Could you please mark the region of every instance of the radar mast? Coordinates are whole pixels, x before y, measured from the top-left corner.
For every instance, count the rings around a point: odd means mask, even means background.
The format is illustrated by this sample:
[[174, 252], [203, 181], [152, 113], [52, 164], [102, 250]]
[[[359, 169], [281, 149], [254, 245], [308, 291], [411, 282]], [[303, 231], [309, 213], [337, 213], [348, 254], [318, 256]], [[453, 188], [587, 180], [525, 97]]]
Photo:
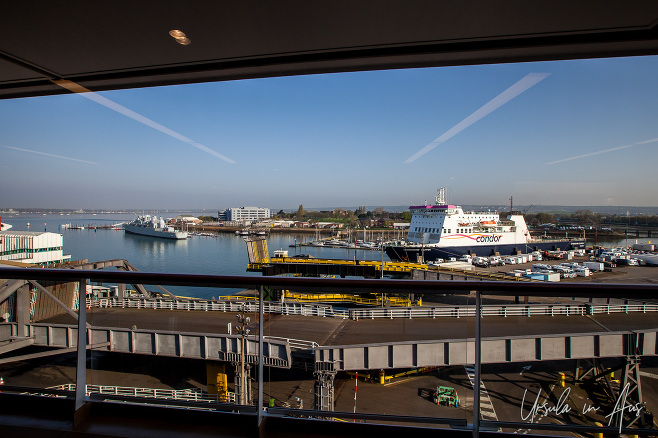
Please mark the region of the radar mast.
[[447, 205], [446, 195], [446, 191], [445, 187], [438, 188], [438, 192], [435, 198], [436, 204], [439, 205]]

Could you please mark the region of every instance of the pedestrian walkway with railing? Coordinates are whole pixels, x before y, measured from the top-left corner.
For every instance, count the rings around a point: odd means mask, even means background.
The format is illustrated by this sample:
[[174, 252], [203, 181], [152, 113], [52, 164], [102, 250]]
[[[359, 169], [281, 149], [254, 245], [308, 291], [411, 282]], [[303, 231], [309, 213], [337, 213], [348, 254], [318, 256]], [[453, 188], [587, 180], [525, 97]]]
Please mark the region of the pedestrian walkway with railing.
[[[475, 307], [466, 305], [452, 306], [445, 305], [433, 306], [389, 307], [376, 307], [349, 309], [339, 309], [327, 304], [311, 304], [292, 302], [263, 302], [264, 312], [286, 315], [310, 316], [348, 318], [352, 320], [382, 318], [403, 318], [472, 317], [476, 315]], [[658, 303], [594, 304], [573, 302], [575, 303], [483, 305], [481, 311], [482, 317], [503, 316], [567, 316], [621, 313], [639, 313], [658, 312]], [[240, 312], [238, 311], [259, 312], [259, 303], [254, 301], [221, 301], [186, 299], [176, 300], [169, 299], [136, 298], [97, 298], [91, 301], [92, 307], [105, 308], [119, 307], [125, 308], [201, 311]], [[328, 294], [318, 294], [323, 296]]]

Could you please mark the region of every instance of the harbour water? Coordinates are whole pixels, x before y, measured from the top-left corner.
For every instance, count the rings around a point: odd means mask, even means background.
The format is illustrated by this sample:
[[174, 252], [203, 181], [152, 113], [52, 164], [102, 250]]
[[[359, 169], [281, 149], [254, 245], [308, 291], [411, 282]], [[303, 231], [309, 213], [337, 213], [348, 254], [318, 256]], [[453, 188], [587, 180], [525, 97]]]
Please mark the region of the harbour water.
[[[87, 228], [91, 225], [103, 226], [132, 220], [134, 216], [114, 214], [40, 215], [23, 215], [3, 216], [2, 221], [12, 225], [12, 231], [49, 231], [63, 234], [64, 254], [71, 254], [71, 260], [82, 260], [97, 261], [113, 259], [125, 259], [141, 271], [171, 273], [260, 276], [262, 274], [246, 272], [248, 261], [246, 246], [242, 236], [222, 233], [212, 237], [194, 235], [185, 240], [162, 239], [125, 233], [121, 230]], [[308, 246], [292, 248], [288, 245], [312, 239], [311, 236], [292, 233], [276, 234], [268, 236], [268, 247], [271, 255], [277, 249], [288, 250], [290, 256], [302, 253], [319, 258], [377, 260], [389, 261], [387, 256], [378, 251]], [[209, 288], [188, 288], [169, 286], [168, 290], [178, 295], [202, 298], [208, 298], [235, 293], [237, 289]], [[648, 239], [629, 238], [612, 241], [596, 241], [599, 246], [617, 246], [639, 242], [646, 243]], [[66, 224], [84, 226], [85, 230], [61, 227]], [[594, 244], [588, 237], [588, 245]], [[169, 217], [177, 214], [169, 212]]]
[[[246, 272], [248, 260], [246, 245], [242, 236], [225, 233], [212, 237], [193, 235], [185, 240], [162, 239], [126, 233], [122, 230], [104, 229], [90, 230], [89, 225], [103, 226], [132, 220], [134, 215], [100, 214], [96, 215], [81, 214], [77, 215], [25, 215], [3, 216], [2, 221], [12, 225], [11, 231], [49, 231], [63, 234], [63, 253], [71, 255], [71, 260], [99, 261], [113, 259], [125, 259], [140, 271], [153, 272], [195, 274], [262, 276], [261, 274]], [[271, 256], [276, 249], [288, 250], [290, 256], [301, 253], [323, 258], [354, 259], [355, 250], [344, 248], [326, 248], [310, 246], [292, 248], [288, 246], [304, 239], [308, 240], [314, 237], [290, 233], [281, 234], [277, 233], [268, 237], [268, 246]], [[176, 295], [208, 298], [235, 293], [237, 289], [165, 287]], [[378, 251], [356, 250], [356, 256], [360, 260], [368, 259], [381, 260], [382, 253]], [[86, 229], [72, 229], [61, 226], [67, 224], [83, 226]], [[384, 254], [384, 261], [390, 261]], [[171, 217], [177, 213], [169, 213]]]

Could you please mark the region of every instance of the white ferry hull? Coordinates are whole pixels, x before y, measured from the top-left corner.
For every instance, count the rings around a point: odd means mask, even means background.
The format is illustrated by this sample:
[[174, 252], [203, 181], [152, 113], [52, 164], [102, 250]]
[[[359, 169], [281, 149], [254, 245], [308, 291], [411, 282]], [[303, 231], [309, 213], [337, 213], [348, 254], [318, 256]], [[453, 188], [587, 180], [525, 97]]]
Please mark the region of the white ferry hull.
[[[446, 260], [452, 257], [458, 258], [468, 254], [475, 256], [487, 257], [497, 253], [502, 256], [513, 255], [519, 251], [522, 253], [528, 253], [534, 251], [557, 250], [568, 250], [582, 248], [585, 246], [585, 241], [581, 239], [573, 240], [562, 240], [522, 243], [468, 246], [446, 246], [438, 247], [415, 245], [395, 245], [386, 247], [386, 253], [389, 258], [394, 261], [403, 261], [416, 262], [420, 260], [429, 261], [434, 261], [438, 259], [442, 259]], [[418, 256], [423, 255], [422, 259]]]

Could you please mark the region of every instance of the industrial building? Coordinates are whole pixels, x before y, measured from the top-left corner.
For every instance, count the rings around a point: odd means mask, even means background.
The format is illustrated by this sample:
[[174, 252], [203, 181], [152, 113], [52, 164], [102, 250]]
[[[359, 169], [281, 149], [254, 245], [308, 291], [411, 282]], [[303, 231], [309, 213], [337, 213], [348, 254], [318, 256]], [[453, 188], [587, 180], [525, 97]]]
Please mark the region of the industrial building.
[[49, 232], [11, 231], [0, 232], [0, 260], [36, 264], [44, 266], [70, 261], [71, 255], [63, 255], [63, 235]]

